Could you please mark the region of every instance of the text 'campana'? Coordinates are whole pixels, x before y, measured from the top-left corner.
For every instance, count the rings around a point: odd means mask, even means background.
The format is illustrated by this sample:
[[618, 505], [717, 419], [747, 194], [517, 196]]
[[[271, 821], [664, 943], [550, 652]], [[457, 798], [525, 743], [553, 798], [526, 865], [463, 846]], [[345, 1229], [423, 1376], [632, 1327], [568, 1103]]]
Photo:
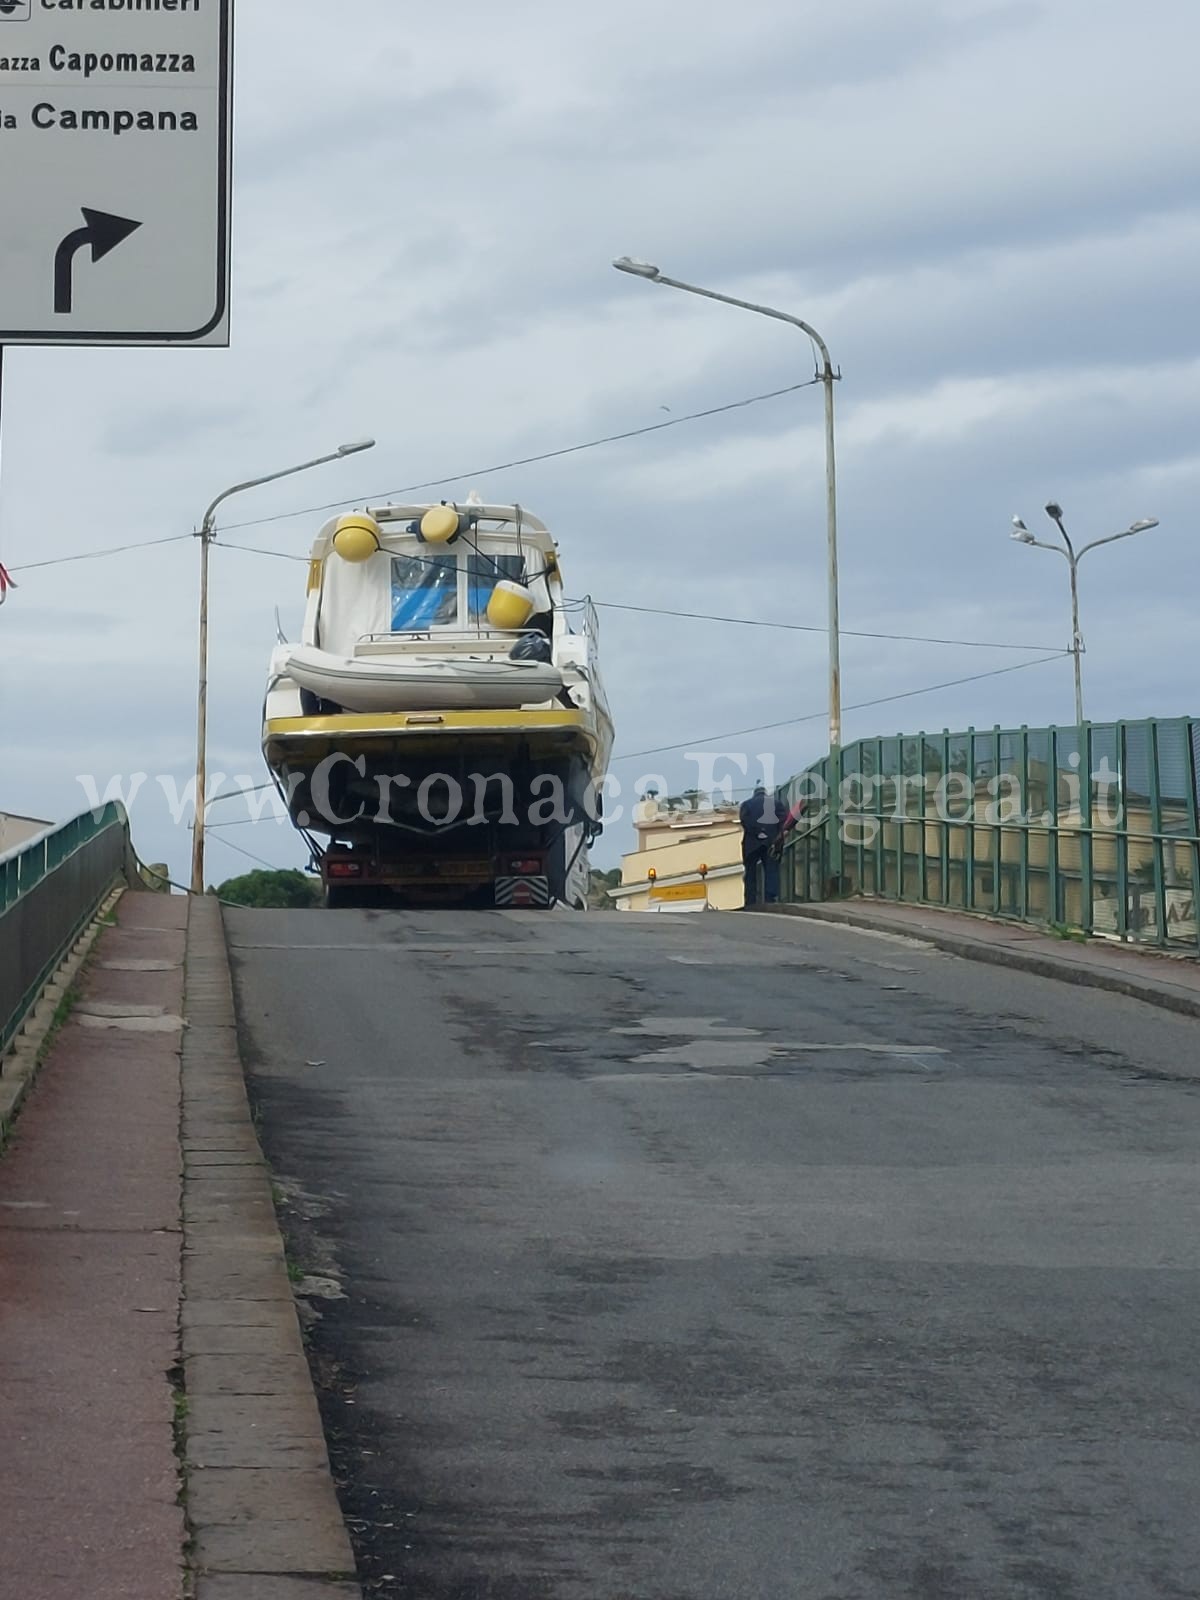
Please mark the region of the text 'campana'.
[[[117, 137], [130, 132], [197, 132], [200, 126], [198, 116], [192, 112], [179, 113], [159, 110], [57, 108], [49, 103], [39, 103], [30, 113], [30, 122], [35, 129], [74, 132], [100, 132]], [[18, 127], [17, 118], [0, 110], [0, 130], [12, 130]]]

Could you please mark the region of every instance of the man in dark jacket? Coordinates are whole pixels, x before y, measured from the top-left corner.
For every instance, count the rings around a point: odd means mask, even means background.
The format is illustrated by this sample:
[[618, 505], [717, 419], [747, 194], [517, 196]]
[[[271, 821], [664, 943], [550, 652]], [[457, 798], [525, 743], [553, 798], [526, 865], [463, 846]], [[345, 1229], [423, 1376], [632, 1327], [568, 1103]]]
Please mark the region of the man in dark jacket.
[[775, 797], [769, 793], [764, 785], [758, 784], [752, 797], [741, 805], [739, 815], [742, 831], [742, 849], [745, 889], [745, 906], [758, 904], [758, 869], [762, 867], [764, 903], [773, 903], [778, 900], [779, 880], [778, 863], [772, 849], [785, 816]]

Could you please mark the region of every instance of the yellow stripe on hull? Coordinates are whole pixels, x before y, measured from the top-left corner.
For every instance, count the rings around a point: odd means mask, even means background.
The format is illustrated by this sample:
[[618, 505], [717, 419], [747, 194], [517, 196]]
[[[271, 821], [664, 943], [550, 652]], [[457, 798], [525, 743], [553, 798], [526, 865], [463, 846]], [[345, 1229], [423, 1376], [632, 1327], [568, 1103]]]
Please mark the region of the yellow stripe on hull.
[[563, 710], [512, 711], [497, 710], [385, 713], [342, 713], [328, 716], [294, 717], [270, 719], [266, 724], [266, 734], [321, 734], [340, 735], [344, 733], [393, 735], [408, 732], [428, 733], [435, 728], [450, 731], [500, 731], [518, 733], [546, 729], [587, 731], [584, 712]]
[[599, 740], [583, 711], [564, 710], [411, 712], [380, 714], [345, 713], [328, 716], [286, 717], [267, 720], [264, 730], [264, 752], [271, 767], [303, 768], [336, 751], [373, 756], [389, 754], [428, 757], [464, 743], [500, 755], [511, 745], [518, 744], [534, 758], [582, 757], [590, 766], [599, 755]]

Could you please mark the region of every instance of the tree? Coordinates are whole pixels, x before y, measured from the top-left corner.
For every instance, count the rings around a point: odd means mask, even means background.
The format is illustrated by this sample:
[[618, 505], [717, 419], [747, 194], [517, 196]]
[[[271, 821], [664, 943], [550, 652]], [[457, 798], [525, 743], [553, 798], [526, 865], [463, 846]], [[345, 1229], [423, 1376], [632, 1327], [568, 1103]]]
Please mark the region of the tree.
[[217, 894], [221, 900], [235, 905], [253, 908], [314, 908], [321, 899], [321, 887], [318, 881], [295, 869], [279, 870], [257, 870], [227, 881], [218, 887]]
[[689, 789], [676, 796], [669, 796], [663, 804], [668, 811], [676, 811], [693, 812], [698, 811], [702, 803], [706, 803], [711, 806], [712, 800], [710, 796], [697, 789]]
[[615, 910], [614, 904], [607, 894], [609, 890], [619, 885], [621, 881], [621, 869], [615, 868], [607, 870], [592, 869], [590, 873], [589, 908], [595, 910]]

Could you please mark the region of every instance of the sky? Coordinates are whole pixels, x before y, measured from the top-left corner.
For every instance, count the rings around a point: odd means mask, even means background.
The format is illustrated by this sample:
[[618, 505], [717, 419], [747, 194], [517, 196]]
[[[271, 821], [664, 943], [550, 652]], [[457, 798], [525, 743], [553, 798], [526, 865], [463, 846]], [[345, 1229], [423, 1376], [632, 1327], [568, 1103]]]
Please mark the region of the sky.
[[[524, 504], [556, 532], [568, 591], [610, 605], [645, 605], [805, 625], [812, 633], [602, 611], [602, 662], [618, 729], [614, 772], [627, 796], [651, 774], [676, 791], [696, 781], [688, 749], [740, 753], [747, 787], [765, 768], [781, 779], [825, 753], [825, 463], [819, 387], [512, 471], [485, 468], [809, 382], [810, 344], [785, 325], [613, 272], [610, 260], [629, 253], [683, 280], [789, 311], [821, 330], [842, 375], [836, 391], [843, 628], [987, 642], [987, 649], [844, 637], [845, 737], [1074, 720], [1070, 660], [1037, 661], [1070, 642], [1066, 563], [1007, 538], [1014, 513], [1051, 539], [1043, 504], [1056, 499], [1080, 541], [1156, 516], [1160, 528], [1093, 553], [1081, 567], [1086, 712], [1094, 720], [1194, 713], [1200, 400], [1198, 14], [1183, 0], [907, 0], [747, 0], [742, 6], [621, 0], [587, 8], [519, 1], [416, 8], [385, 0], [241, 0], [237, 25], [233, 320], [229, 350], [10, 350], [5, 366], [0, 555], [20, 585], [0, 612], [0, 808], [60, 820], [87, 808], [91, 793], [147, 775], [132, 811], [138, 852], [186, 877], [190, 812], [176, 804], [194, 767], [198, 545], [188, 538], [100, 560], [34, 564], [189, 533], [222, 487], [371, 434], [376, 450], [232, 502], [222, 536], [213, 560], [209, 771], [263, 782], [260, 711], [277, 616], [295, 638], [303, 604], [303, 557], [334, 500], [357, 504], [432, 478], [455, 478], [440, 494]], [[303, 865], [306, 851], [288, 826], [214, 808], [207, 869], [214, 883], [261, 864]], [[612, 865], [633, 836], [623, 821], [608, 829], [593, 862]], [[767, 733], [727, 738], [729, 731], [794, 720]]]

